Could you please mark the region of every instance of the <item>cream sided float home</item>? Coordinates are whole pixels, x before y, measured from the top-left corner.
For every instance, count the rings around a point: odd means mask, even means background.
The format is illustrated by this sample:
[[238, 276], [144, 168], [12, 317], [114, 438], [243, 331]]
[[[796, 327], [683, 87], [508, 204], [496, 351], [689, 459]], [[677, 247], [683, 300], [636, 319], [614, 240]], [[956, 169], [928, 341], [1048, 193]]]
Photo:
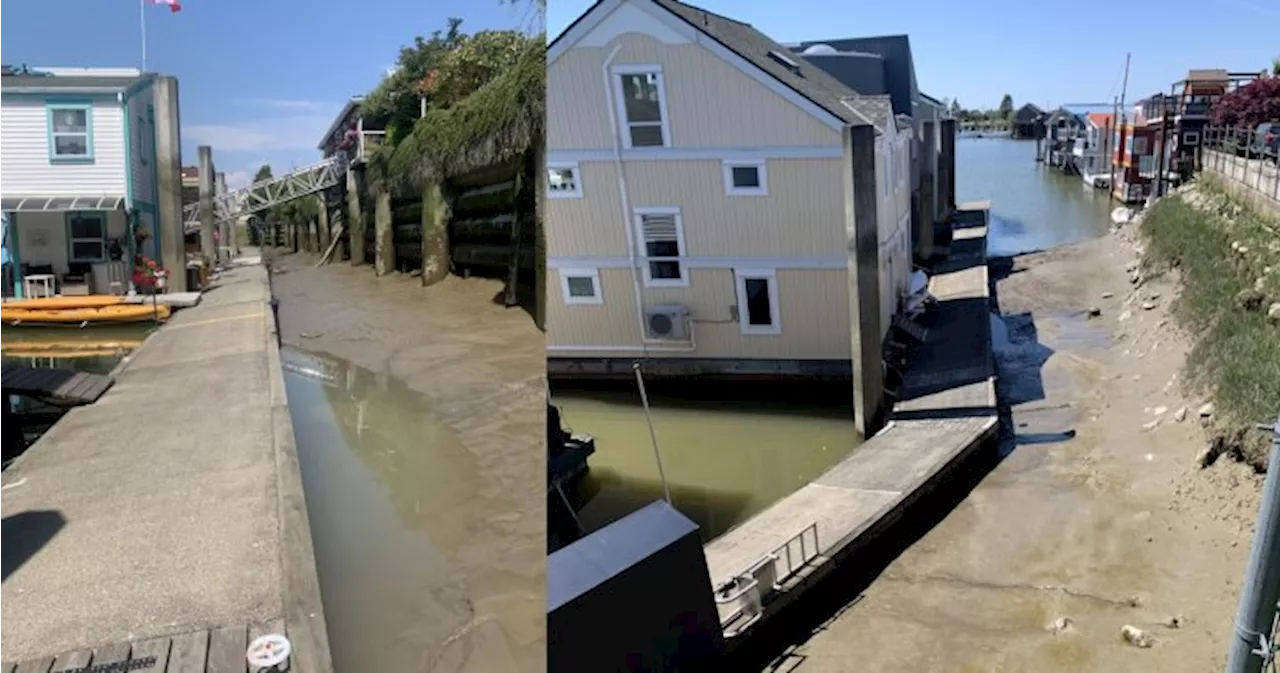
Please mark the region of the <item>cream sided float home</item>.
[[[0, 161], [0, 208], [7, 216], [5, 295], [21, 296], [36, 287], [40, 293], [68, 290], [105, 293], [128, 290], [127, 265], [133, 251], [181, 269], [180, 189], [176, 163], [177, 142], [176, 81], [127, 68], [17, 68], [5, 66], [0, 82], [3, 110], [0, 121], [4, 152]], [[162, 192], [178, 199], [167, 227], [162, 221]], [[157, 150], [157, 140], [172, 148], [173, 160], [165, 161]], [[133, 234], [141, 228], [151, 234], [136, 251]], [[166, 92], [165, 101], [157, 101], [156, 82], [162, 80]], [[161, 189], [165, 172], [171, 189]], [[173, 285], [186, 284], [177, 272]], [[158, 108], [173, 104], [173, 113]]]
[[880, 344], [906, 293], [911, 266], [910, 122], [894, 116], [888, 96], [862, 96], [751, 26], [674, 0], [601, 0], [550, 44], [547, 57], [548, 264], [558, 279], [548, 297], [548, 368], [551, 375], [630, 375], [630, 364], [642, 357], [653, 375], [797, 376], [880, 377]]

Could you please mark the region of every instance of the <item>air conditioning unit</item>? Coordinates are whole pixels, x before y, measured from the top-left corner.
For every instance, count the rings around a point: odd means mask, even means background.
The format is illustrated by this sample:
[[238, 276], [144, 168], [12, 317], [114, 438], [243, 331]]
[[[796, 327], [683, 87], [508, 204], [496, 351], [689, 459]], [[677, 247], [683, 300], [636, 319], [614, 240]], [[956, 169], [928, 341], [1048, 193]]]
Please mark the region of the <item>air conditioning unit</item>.
[[688, 340], [689, 336], [688, 310], [683, 306], [679, 305], [661, 305], [645, 307], [646, 338], [660, 340]]

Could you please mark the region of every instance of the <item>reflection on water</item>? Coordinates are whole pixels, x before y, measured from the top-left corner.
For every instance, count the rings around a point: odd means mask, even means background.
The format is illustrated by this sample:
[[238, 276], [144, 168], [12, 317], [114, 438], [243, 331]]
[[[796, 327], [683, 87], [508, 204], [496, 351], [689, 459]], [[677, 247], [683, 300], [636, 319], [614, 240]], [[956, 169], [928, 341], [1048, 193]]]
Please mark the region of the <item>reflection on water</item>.
[[[44, 369], [62, 369], [101, 374], [108, 374], [131, 352], [139, 346], [153, 326], [126, 326], [96, 327], [82, 329], [47, 327], [7, 327], [0, 330], [0, 362]], [[3, 459], [7, 461], [19, 455], [59, 420], [68, 409], [43, 403], [22, 396], [9, 396], [6, 401], [22, 429], [21, 441], [15, 438], [3, 447]]]
[[[850, 388], [846, 385], [790, 384], [716, 386], [657, 381], [648, 384], [655, 429], [674, 505], [701, 526], [703, 539], [709, 541], [805, 484], [849, 454], [860, 441], [851, 416]], [[633, 386], [556, 385], [552, 400], [562, 409], [564, 423], [577, 433], [595, 435], [597, 452], [590, 458], [590, 473], [578, 489], [579, 515], [589, 533], [664, 495], [643, 409]]]
[[521, 505], [484, 483], [480, 464], [452, 430], [435, 420], [425, 400], [398, 381], [337, 360], [285, 349], [287, 392], [301, 465], [335, 667], [339, 671], [498, 671], [539, 670], [529, 662], [546, 658], [543, 652], [533, 653], [545, 628], [545, 600], [541, 577], [513, 564], [503, 547], [510, 542], [494, 530], [493, 522]]
[[1070, 176], [1035, 162], [1035, 142], [1003, 138], [959, 138], [956, 144], [956, 202], [988, 200], [993, 204], [988, 239], [988, 250], [991, 255], [1008, 256], [1085, 240], [1105, 234], [1110, 226], [1110, 212], [1113, 207], [1105, 190], [1097, 190], [1085, 185], [1079, 176]]

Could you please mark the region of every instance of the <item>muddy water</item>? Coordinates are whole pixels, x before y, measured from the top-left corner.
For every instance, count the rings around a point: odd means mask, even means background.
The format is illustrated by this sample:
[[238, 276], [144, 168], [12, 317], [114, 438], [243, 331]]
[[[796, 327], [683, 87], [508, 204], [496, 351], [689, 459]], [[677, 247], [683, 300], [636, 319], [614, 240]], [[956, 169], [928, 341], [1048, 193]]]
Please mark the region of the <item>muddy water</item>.
[[528, 652], [528, 643], [537, 641], [544, 627], [545, 594], [540, 578], [504, 568], [502, 557], [485, 551], [486, 523], [518, 509], [520, 505], [486, 487], [476, 458], [453, 431], [437, 420], [427, 400], [398, 381], [330, 357], [286, 349], [282, 354], [286, 372], [286, 385], [302, 471], [336, 671], [536, 671], [537, 653]]
[[[38, 368], [54, 368], [102, 374], [110, 373], [155, 327], [149, 326], [122, 326], [79, 329], [67, 328], [5, 328], [0, 333], [4, 348], [0, 353], [0, 362]], [[27, 447], [42, 435], [60, 417], [63, 410], [18, 396], [11, 396], [5, 401], [19, 414], [28, 414], [23, 421], [24, 437]], [[26, 447], [6, 447], [4, 457], [6, 461], [20, 453]]]
[[1005, 138], [959, 138], [956, 144], [957, 161], [956, 196], [958, 202], [987, 200], [993, 203], [988, 248], [991, 255], [1006, 256], [1077, 242], [1105, 234], [1110, 226], [1110, 213], [1113, 208], [1106, 191], [1086, 187], [1079, 176], [1070, 176], [1035, 162], [1035, 142]]
[[[859, 442], [852, 420], [847, 390], [822, 386], [736, 386], [732, 389], [721, 386], [681, 390], [649, 384], [653, 423], [674, 505], [701, 526], [704, 540], [712, 539], [800, 487], [849, 454]], [[590, 473], [579, 489], [580, 501], [585, 503], [578, 515], [589, 532], [601, 527], [664, 495], [645, 416], [637, 391], [626, 386], [605, 389], [558, 386], [553, 391], [554, 402], [562, 408], [564, 422], [576, 432], [596, 436], [598, 450], [590, 459]]]

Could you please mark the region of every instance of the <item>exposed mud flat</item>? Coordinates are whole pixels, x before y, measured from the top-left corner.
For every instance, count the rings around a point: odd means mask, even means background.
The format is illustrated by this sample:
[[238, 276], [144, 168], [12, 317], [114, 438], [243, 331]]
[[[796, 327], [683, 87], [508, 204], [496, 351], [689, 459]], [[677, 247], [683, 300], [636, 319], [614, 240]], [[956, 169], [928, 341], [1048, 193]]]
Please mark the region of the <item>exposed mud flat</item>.
[[338, 671], [545, 672], [545, 368], [543, 336], [525, 311], [494, 304], [501, 281], [452, 278], [425, 290], [417, 278], [396, 274], [377, 279], [369, 269], [336, 264], [314, 269], [309, 256], [289, 255], [274, 258], [273, 290], [278, 301], [292, 412], [296, 426], [335, 664]]
[[[1207, 440], [1197, 412], [1203, 400], [1185, 397], [1179, 376], [1189, 344], [1165, 311], [1177, 288], [1167, 279], [1133, 289], [1126, 270], [1138, 257], [1126, 231], [1067, 247], [991, 263], [1000, 312], [994, 332], [1002, 400], [1012, 408], [999, 449], [1003, 459], [952, 512], [886, 568], [859, 599], [797, 646], [770, 670], [846, 671], [854, 660], [860, 669], [877, 671], [1202, 672], [1220, 669], [1224, 663], [1262, 480], [1250, 467], [1224, 458], [1202, 470], [1197, 459]], [[1150, 648], [1135, 647], [1121, 635], [1126, 624], [1137, 627], [1155, 640]]]

